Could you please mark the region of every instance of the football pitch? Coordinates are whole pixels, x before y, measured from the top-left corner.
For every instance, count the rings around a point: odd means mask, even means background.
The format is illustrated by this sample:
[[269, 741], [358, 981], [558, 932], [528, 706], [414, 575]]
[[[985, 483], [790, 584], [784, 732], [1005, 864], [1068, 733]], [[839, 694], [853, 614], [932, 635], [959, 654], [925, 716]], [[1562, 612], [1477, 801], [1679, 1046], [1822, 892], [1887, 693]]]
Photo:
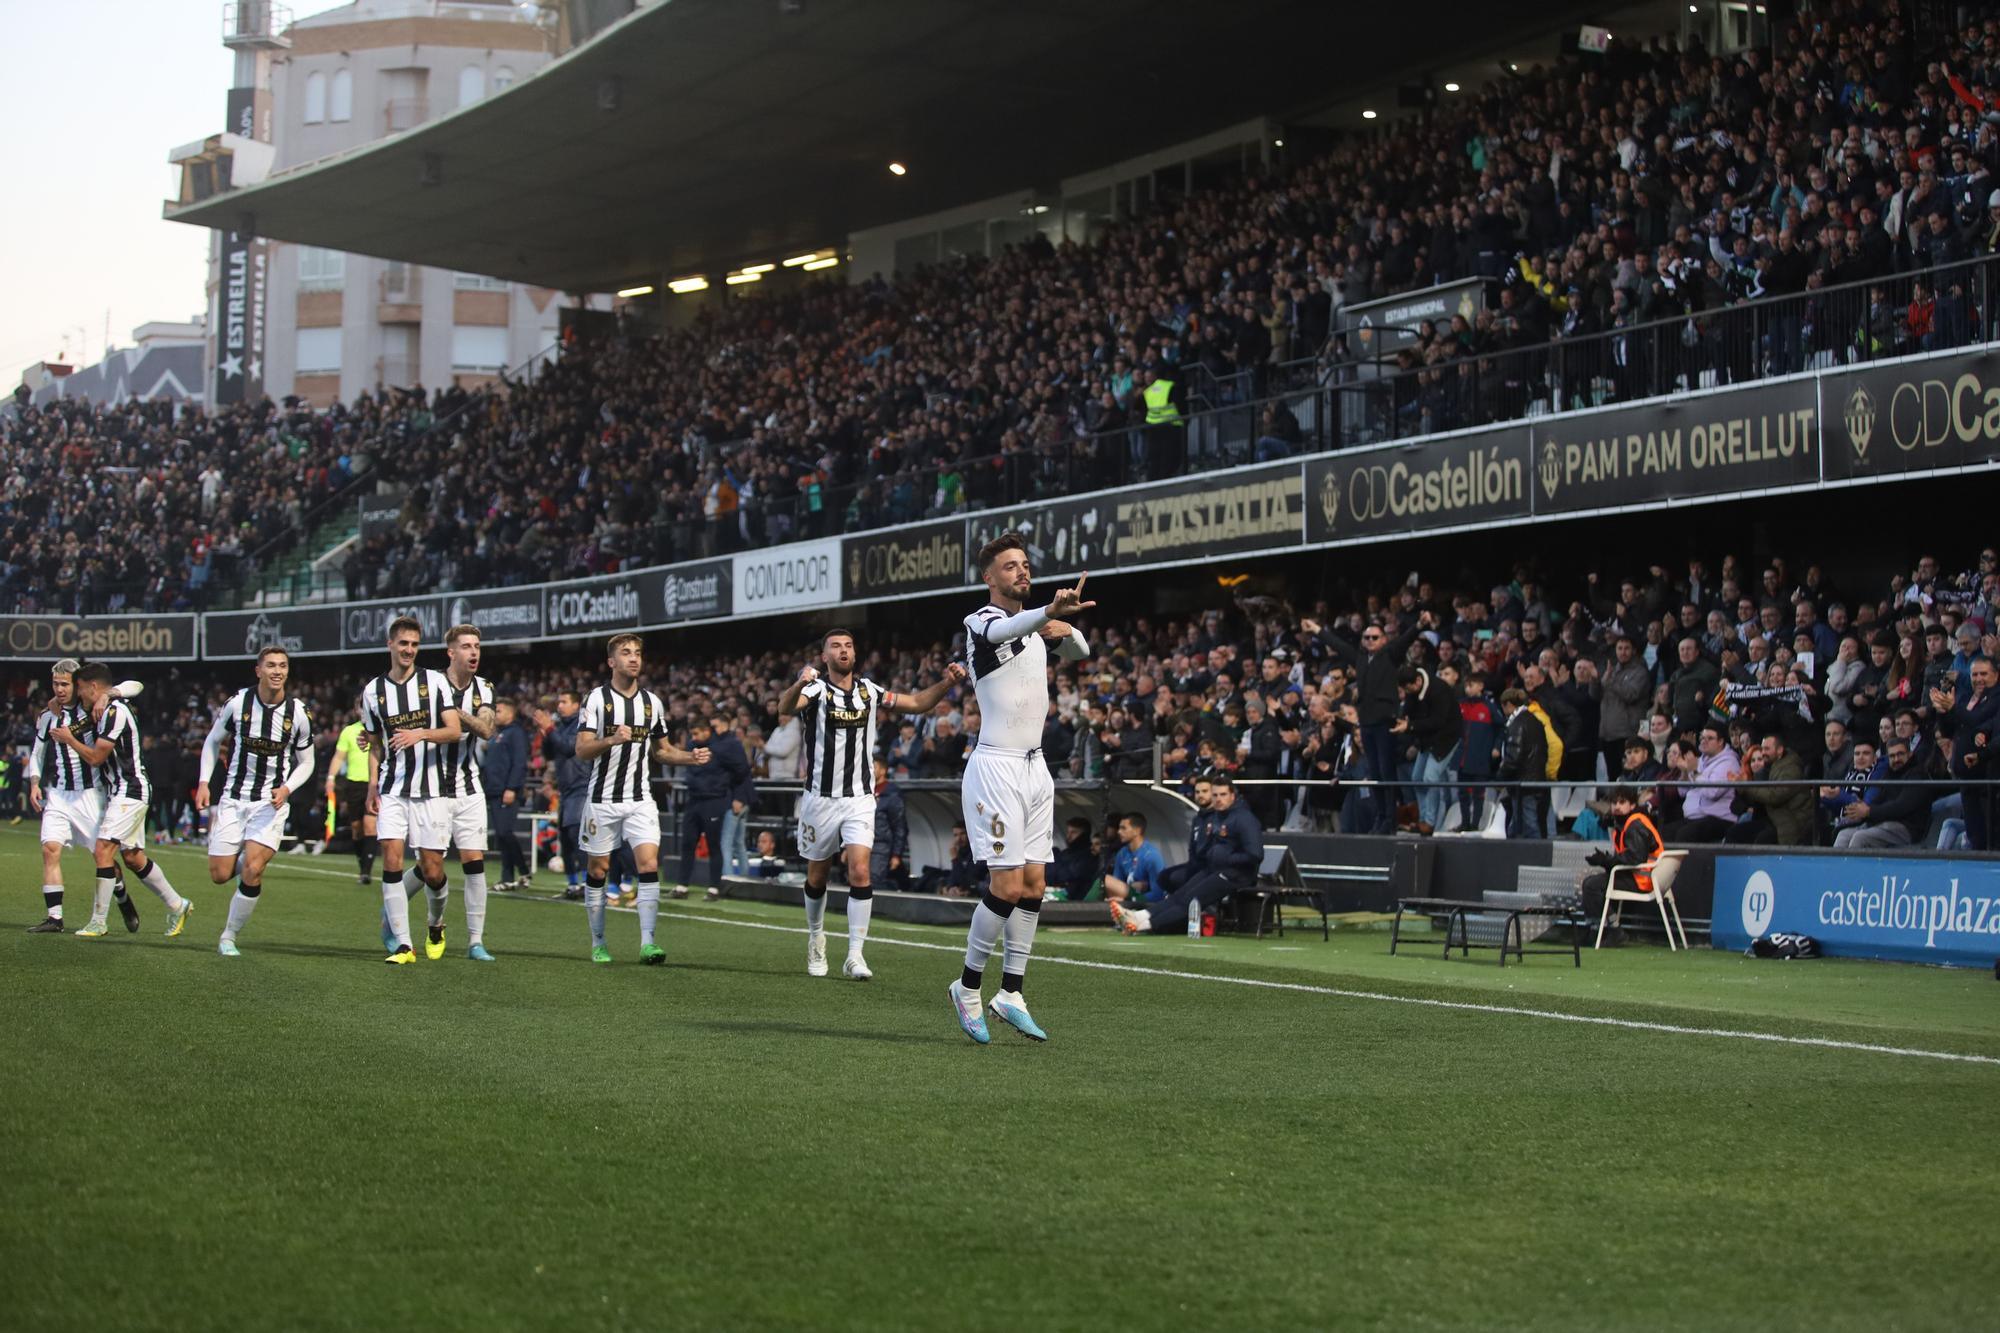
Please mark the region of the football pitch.
[[[159, 901], [135, 885], [143, 930], [94, 940], [24, 934], [40, 912], [36, 847], [26, 826], [0, 832], [0, 965], [7, 1018], [0, 1033], [0, 1326], [19, 1329], [881, 1327], [984, 1329], [1140, 1327], [1961, 1328], [1987, 1325], [2000, 1289], [1991, 1237], [2000, 1110], [2000, 991], [1990, 974], [1832, 961], [1783, 963], [1642, 948], [1511, 965], [1439, 959], [1432, 945], [1391, 959], [1382, 931], [1194, 942], [1043, 929], [1026, 994], [1052, 1040], [1038, 1047], [999, 1023], [985, 1049], [960, 1034], [945, 999], [963, 932], [877, 923], [866, 985], [840, 978], [845, 920], [829, 918], [833, 977], [807, 978], [798, 909], [668, 904], [662, 918], [667, 967], [639, 967], [635, 915], [613, 914], [611, 967], [591, 966], [582, 906], [494, 894], [486, 937], [498, 964], [467, 962], [455, 866], [446, 960], [381, 966], [375, 888], [355, 885], [351, 858], [278, 857], [237, 961], [214, 953], [227, 899], [193, 849], [158, 853], [196, 908], [186, 935], [167, 941]], [[88, 916], [88, 864], [67, 857], [71, 929]]]

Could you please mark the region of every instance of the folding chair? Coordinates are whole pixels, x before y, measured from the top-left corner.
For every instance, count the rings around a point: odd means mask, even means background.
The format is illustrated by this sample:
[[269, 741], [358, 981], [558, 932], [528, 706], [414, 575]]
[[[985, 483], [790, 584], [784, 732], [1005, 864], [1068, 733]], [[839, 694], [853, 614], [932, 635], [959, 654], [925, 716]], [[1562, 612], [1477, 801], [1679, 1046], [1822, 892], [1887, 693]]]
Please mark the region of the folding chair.
[[[1680, 919], [1672, 887], [1682, 862], [1687, 854], [1685, 850], [1662, 850], [1650, 869], [1652, 889], [1649, 893], [1633, 887], [1620, 887], [1621, 876], [1628, 882], [1635, 882], [1637, 868], [1623, 865], [1613, 867], [1608, 882], [1594, 949], [1601, 948], [1602, 938], [1614, 901], [1620, 903], [1619, 920], [1622, 925], [1622, 903], [1654, 901], [1661, 917], [1671, 950], [1675, 948], [1675, 927], [1680, 929], [1679, 949], [1689, 948], [1684, 925]], [[1669, 906], [1672, 910], [1672, 921], [1668, 917]]]

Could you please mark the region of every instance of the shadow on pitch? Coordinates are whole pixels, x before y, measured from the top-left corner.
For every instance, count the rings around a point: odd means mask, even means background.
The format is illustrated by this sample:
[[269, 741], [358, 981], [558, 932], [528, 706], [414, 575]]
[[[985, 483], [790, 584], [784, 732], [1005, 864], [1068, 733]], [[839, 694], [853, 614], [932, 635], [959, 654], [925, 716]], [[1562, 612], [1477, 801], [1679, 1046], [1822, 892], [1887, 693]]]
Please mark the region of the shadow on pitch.
[[719, 1032], [743, 1034], [763, 1034], [855, 1040], [874, 1043], [916, 1045], [948, 1044], [955, 1040], [952, 1036], [857, 1030], [778, 1020], [706, 1020], [693, 1025]]

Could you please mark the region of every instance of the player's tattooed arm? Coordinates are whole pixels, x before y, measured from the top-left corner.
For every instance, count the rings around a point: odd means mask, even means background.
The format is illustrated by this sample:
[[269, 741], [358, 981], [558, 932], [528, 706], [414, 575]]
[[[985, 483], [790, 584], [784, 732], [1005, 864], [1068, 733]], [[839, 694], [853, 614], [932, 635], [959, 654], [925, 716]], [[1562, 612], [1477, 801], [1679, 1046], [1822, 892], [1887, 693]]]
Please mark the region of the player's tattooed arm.
[[954, 661], [946, 665], [944, 677], [927, 688], [915, 693], [889, 692], [884, 700], [884, 707], [894, 712], [923, 714], [928, 712], [944, 699], [950, 690], [968, 679], [969, 674], [962, 663]]
[[497, 731], [497, 712], [492, 705], [481, 705], [470, 713], [460, 711], [459, 716], [465, 732], [481, 740], [491, 740]]
[[656, 762], [678, 766], [697, 766], [707, 764], [712, 756], [708, 747], [698, 747], [691, 749], [684, 749], [673, 744], [665, 738], [660, 738], [652, 754]]

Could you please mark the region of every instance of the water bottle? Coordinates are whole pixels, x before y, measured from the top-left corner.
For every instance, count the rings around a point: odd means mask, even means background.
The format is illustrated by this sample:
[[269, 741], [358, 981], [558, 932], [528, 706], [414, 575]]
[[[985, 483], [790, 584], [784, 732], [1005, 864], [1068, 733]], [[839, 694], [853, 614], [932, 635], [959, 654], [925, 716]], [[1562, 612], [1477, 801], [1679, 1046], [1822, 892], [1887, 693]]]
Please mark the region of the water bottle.
[[1201, 935], [1202, 915], [1202, 908], [1198, 899], [1189, 904], [1187, 931], [1188, 938], [1192, 940], [1199, 939]]

